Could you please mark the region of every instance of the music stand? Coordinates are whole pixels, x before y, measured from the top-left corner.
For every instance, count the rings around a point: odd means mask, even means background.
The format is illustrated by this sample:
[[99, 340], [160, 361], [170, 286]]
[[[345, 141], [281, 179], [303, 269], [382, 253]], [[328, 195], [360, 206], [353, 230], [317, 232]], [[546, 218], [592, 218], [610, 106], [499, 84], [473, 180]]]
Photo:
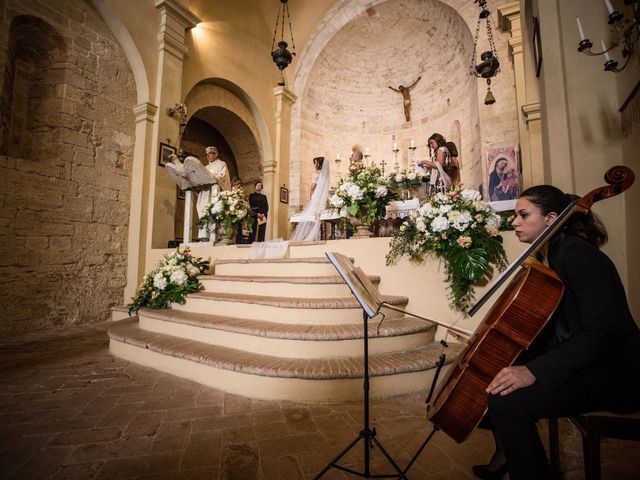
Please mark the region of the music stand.
[[[391, 478], [406, 479], [405, 474], [376, 438], [376, 430], [370, 428], [369, 417], [369, 382], [368, 359], [368, 320], [376, 316], [382, 302], [376, 289], [361, 269], [354, 267], [346, 256], [333, 252], [326, 252], [327, 256], [351, 290], [363, 309], [364, 376], [364, 407], [363, 428], [355, 439], [349, 444], [330, 462], [324, 468], [314, 479], [320, 479], [331, 467], [365, 478]], [[341, 458], [355, 446], [360, 440], [364, 440], [364, 458], [363, 473], [337, 464]], [[370, 452], [372, 444], [376, 445], [387, 460], [393, 467], [397, 473], [372, 475], [370, 469]]]

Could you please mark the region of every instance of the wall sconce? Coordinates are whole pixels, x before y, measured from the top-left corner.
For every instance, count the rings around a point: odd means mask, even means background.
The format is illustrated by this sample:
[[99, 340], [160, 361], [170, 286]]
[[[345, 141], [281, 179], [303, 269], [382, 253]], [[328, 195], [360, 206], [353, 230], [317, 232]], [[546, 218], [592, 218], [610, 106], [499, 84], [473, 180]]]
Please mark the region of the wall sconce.
[[179, 124], [179, 132], [178, 139], [176, 145], [177, 150], [178, 148], [178, 157], [182, 160], [184, 160], [185, 154], [181, 147], [181, 143], [183, 134], [186, 126], [187, 112], [187, 106], [183, 103], [176, 103], [174, 107], [168, 107], [166, 112], [169, 117], [173, 117], [178, 116]]
[[[612, 26], [613, 41], [608, 48], [603, 40], [601, 40], [602, 51], [598, 52], [592, 52], [593, 43], [585, 35], [579, 16], [576, 16], [576, 18], [580, 39], [578, 46], [578, 51], [586, 55], [593, 56], [605, 55], [604, 70], [618, 73], [625, 69], [634, 51], [635, 46], [640, 36], [640, 0], [625, 0], [624, 4], [628, 6], [632, 5], [633, 19], [629, 20], [624, 18], [624, 14], [619, 12], [613, 8], [610, 0], [605, 0], [605, 4], [609, 13], [608, 18], [608, 24]], [[625, 63], [618, 69], [619, 62], [610, 57], [609, 52], [621, 44], [621, 53]]]
[[[288, 0], [280, 0], [280, 4], [277, 16], [271, 50], [271, 55], [272, 59], [280, 71], [281, 79], [278, 85], [283, 86], [285, 85], [283, 71], [289, 65], [296, 54], [295, 51], [295, 45], [292, 32], [291, 21], [288, 6]], [[285, 19], [285, 14], [288, 21], [291, 42], [293, 52], [291, 52], [287, 49], [288, 43], [284, 41]], [[279, 27], [280, 27], [280, 39], [277, 44], [279, 48], [275, 49], [275, 42]]]
[[[490, 12], [487, 8], [487, 0], [473, 0], [477, 3], [481, 10], [478, 19], [474, 40], [474, 45], [470, 67], [470, 75], [486, 79], [488, 87], [484, 102], [485, 105], [492, 105], [496, 100], [490, 89], [491, 79], [499, 73], [500, 64], [497, 56], [497, 52], [493, 38], [492, 32]], [[481, 24], [483, 19], [486, 23], [486, 29], [490, 50], [484, 51], [480, 56], [481, 62], [476, 65], [476, 54]]]

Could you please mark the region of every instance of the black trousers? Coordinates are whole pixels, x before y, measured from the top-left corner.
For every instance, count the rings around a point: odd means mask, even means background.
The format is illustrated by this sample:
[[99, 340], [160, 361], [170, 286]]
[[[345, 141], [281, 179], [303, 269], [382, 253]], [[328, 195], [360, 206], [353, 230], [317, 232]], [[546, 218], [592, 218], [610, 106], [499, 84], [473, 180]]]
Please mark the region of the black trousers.
[[261, 242], [265, 242], [266, 227], [266, 223], [258, 225], [257, 217], [254, 221], [252, 231], [249, 237], [248, 243], [252, 243], [256, 241]]
[[578, 375], [551, 391], [547, 391], [538, 383], [515, 391], [505, 396], [489, 395], [488, 402], [488, 413], [479, 426], [493, 430], [504, 445], [510, 480], [541, 480], [550, 478], [550, 471], [544, 448], [538, 433], [536, 422], [543, 418], [569, 417], [592, 411], [604, 410], [608, 407]]

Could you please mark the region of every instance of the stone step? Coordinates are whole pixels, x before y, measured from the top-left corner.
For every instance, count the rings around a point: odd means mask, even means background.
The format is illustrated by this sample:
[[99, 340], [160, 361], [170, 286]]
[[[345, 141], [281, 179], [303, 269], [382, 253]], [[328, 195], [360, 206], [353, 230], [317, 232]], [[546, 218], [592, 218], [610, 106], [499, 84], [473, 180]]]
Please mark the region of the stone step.
[[313, 257], [311, 258], [292, 258], [251, 260], [245, 259], [219, 259], [214, 262], [213, 271], [216, 275], [269, 276], [299, 276], [303, 275], [307, 277], [316, 276], [331, 276], [336, 275], [336, 269], [326, 257]]
[[[323, 324], [335, 324], [362, 323], [362, 308], [353, 295], [337, 298], [303, 298], [205, 292], [190, 293], [185, 304], [173, 304], [172, 308], [177, 310], [256, 320], [272, 321], [281, 323], [308, 324], [314, 325]], [[382, 295], [382, 300], [400, 308], [404, 307], [408, 301], [407, 297]], [[396, 318], [402, 314], [386, 309], [382, 309], [387, 318]]]
[[[306, 358], [327, 358], [351, 356], [361, 356], [363, 349], [363, 324], [331, 325], [301, 325], [252, 320], [168, 309], [155, 310], [141, 309], [139, 313], [140, 329], [226, 347], [279, 357]], [[386, 319], [381, 325], [378, 320], [368, 320], [369, 352], [373, 354], [405, 350], [419, 347], [433, 341], [435, 330], [434, 324], [406, 317], [402, 317], [395, 319]]]
[[[330, 276], [305, 277], [295, 276], [256, 276], [234, 275], [204, 275], [199, 277], [205, 291], [210, 292], [261, 295], [269, 296], [276, 292], [285, 292], [289, 296], [301, 298], [313, 298], [344, 297], [351, 294], [350, 289], [340, 276], [336, 275]], [[380, 282], [380, 276], [369, 276], [370, 280], [376, 285]]]
[[[362, 357], [311, 358], [304, 359], [277, 357], [234, 349], [143, 330], [139, 327], [137, 316], [113, 325], [109, 330], [111, 352], [122, 358], [238, 395], [274, 400], [309, 401], [337, 401], [362, 399], [363, 389], [364, 362]], [[433, 342], [421, 347], [399, 352], [374, 354], [369, 355], [370, 395], [376, 397], [404, 394], [421, 390], [429, 386], [433, 377], [434, 368], [442, 349], [439, 343]], [[448, 362], [452, 360], [460, 349], [457, 345], [451, 343], [447, 353]]]

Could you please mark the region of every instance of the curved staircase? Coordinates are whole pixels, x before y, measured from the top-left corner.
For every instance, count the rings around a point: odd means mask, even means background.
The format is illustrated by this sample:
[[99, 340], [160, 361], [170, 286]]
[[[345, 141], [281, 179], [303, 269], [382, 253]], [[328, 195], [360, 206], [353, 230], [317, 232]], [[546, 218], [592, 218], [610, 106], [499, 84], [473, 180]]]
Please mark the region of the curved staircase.
[[[236, 394], [255, 398], [302, 401], [338, 401], [362, 398], [363, 360], [363, 328], [362, 309], [327, 258], [287, 258], [274, 260], [217, 260], [214, 264], [214, 274], [200, 277], [205, 290], [188, 296], [186, 303], [166, 310], [141, 309], [138, 316], [118, 323], [109, 329], [111, 351], [120, 357]], [[383, 310], [386, 316], [382, 323], [377, 319], [368, 321], [370, 387], [372, 396], [395, 395], [423, 389], [430, 385], [441, 346], [434, 339], [435, 325]], [[402, 308], [408, 301], [406, 297], [381, 295], [385, 302]], [[380, 279], [370, 275], [371, 281], [378, 285]]]

